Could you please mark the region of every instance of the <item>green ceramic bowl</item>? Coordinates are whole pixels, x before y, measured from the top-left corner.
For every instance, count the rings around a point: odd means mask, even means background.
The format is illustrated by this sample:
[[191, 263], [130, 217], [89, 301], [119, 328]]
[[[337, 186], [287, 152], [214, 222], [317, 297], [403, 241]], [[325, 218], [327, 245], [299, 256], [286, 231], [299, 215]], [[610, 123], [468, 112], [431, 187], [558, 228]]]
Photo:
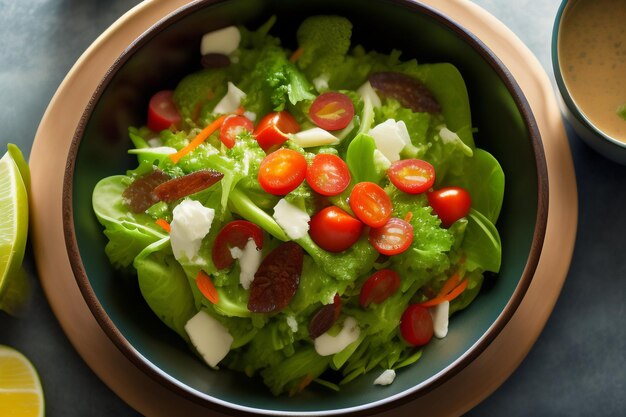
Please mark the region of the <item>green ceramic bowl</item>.
[[[416, 2], [396, 0], [392, 1], [327, 0], [311, 2], [268, 0], [195, 1], [157, 24], [134, 42], [112, 67], [95, 93], [76, 132], [66, 172], [64, 203], [66, 241], [73, 269], [84, 297], [102, 328], [115, 344], [136, 366], [168, 388], [210, 409], [229, 414], [282, 414], [303, 415], [362, 414], [388, 409], [422, 395], [456, 374], [480, 354], [498, 334], [515, 311], [532, 279], [542, 246], [547, 214], [547, 174], [541, 139], [528, 103], [508, 71], [478, 39], [444, 16]], [[159, 321], [141, 298], [135, 278], [112, 269], [104, 252], [106, 239], [92, 211], [90, 196], [95, 185], [101, 178], [122, 172], [134, 166], [137, 161], [126, 153], [130, 143], [127, 137], [128, 125], [143, 125], [148, 101], [153, 91], [174, 87], [178, 79], [198, 68], [198, 41], [205, 32], [231, 24], [258, 25], [274, 13], [278, 16], [278, 33], [292, 34], [304, 16], [323, 14], [341, 14], [352, 21], [355, 28], [354, 39], [368, 48], [386, 52], [393, 48], [403, 50], [406, 57], [415, 57], [422, 62], [451, 62], [459, 68], [468, 85], [478, 146], [487, 149], [500, 161], [506, 176], [506, 192], [502, 213], [497, 225], [501, 234], [503, 249], [502, 269], [498, 278], [483, 288], [482, 293], [468, 309], [454, 316], [447, 338], [432, 341], [424, 350], [422, 359], [414, 365], [400, 370], [393, 384], [383, 387], [371, 384], [379, 372], [375, 371], [343, 387], [340, 393], [313, 386], [301, 395], [290, 397], [273, 397], [262, 383], [227, 370], [213, 371], [194, 355], [180, 338]]]

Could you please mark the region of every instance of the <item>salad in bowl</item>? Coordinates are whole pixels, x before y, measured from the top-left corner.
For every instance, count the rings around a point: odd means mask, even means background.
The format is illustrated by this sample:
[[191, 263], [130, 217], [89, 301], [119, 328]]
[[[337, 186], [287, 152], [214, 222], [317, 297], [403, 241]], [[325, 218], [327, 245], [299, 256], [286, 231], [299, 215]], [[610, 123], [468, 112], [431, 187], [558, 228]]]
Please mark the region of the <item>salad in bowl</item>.
[[294, 36], [297, 46], [291, 50], [270, 34], [275, 18], [255, 30], [234, 25], [205, 34], [200, 43], [202, 69], [181, 79], [175, 89], [154, 92], [147, 110], [146, 125], [128, 129], [138, 163], [135, 169], [102, 179], [93, 190], [93, 209], [107, 236], [106, 255], [116, 268], [133, 270], [143, 297], [153, 312], [212, 368], [227, 368], [261, 377], [273, 394], [296, 394], [313, 382], [335, 390], [375, 368], [380, 374], [375, 384], [391, 384], [396, 370], [420, 360], [422, 346], [447, 334], [449, 316], [467, 307], [479, 293], [485, 274], [500, 271], [501, 241], [495, 225], [504, 199], [504, 173], [494, 157], [474, 144], [468, 96], [461, 73], [450, 63], [423, 63], [402, 59], [400, 50], [385, 55], [351, 43], [352, 23], [341, 16], [320, 15], [304, 19]]

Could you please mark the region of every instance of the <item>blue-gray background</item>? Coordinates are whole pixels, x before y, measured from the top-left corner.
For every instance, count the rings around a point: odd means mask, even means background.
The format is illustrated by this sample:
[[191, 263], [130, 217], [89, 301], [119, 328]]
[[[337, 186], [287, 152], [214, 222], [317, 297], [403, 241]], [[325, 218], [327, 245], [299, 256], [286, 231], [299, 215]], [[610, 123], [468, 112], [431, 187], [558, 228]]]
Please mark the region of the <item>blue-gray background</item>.
[[[572, 264], [560, 298], [540, 338], [518, 370], [492, 395], [467, 415], [475, 416], [625, 416], [626, 411], [626, 257], [624, 253], [626, 237], [626, 168], [602, 158], [569, 132], [578, 183], [579, 203], [578, 235]], [[97, 36], [126, 11], [138, 4], [140, 0], [0, 0], [0, 149], [5, 149], [8, 142], [17, 143], [28, 156], [38, 124], [53, 94], [75, 61]], [[34, 301], [24, 317], [16, 319], [0, 313], [0, 343], [16, 347], [31, 359], [39, 371], [45, 392], [47, 417], [100, 416], [134, 416], [138, 415], [102, 383], [76, 353], [56, 321], [38, 283], [31, 248], [28, 249], [26, 267], [35, 286]], [[552, 25], [560, 0], [475, 0], [511, 28], [537, 56], [552, 79], [550, 48]]]

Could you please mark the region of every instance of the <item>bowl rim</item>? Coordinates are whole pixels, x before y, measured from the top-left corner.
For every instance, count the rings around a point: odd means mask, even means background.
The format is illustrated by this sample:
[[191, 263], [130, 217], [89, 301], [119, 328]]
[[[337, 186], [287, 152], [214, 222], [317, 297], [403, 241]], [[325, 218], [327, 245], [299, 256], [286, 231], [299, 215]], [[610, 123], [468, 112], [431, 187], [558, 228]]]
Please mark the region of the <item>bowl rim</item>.
[[449, 365], [421, 383], [387, 398], [355, 406], [318, 412], [274, 410], [238, 405], [197, 390], [161, 370], [135, 349], [114, 324], [99, 301], [91, 285], [81, 258], [76, 236], [73, 209], [73, 181], [76, 159], [85, 129], [98, 101], [120, 68], [142, 47], [165, 29], [200, 9], [228, 1], [224, 0], [193, 0], [158, 21], [137, 37], [120, 55], [108, 69], [93, 94], [79, 121], [70, 145], [64, 173], [62, 198], [63, 228], [66, 248], [71, 267], [80, 291], [94, 317], [109, 339], [135, 366], [164, 387], [199, 405], [232, 415], [334, 415], [340, 413], [344, 415], [360, 415], [383, 411], [408, 402], [434, 389], [458, 373], [482, 353], [498, 335], [512, 317], [527, 291], [535, 273], [543, 245], [547, 225], [548, 205], [548, 171], [540, 133], [535, 119], [526, 97], [508, 69], [482, 41], [458, 23], [433, 7], [414, 0], [389, 0], [389, 2], [413, 12], [426, 15], [453, 32], [471, 46], [497, 74], [513, 99], [528, 131], [534, 156], [537, 179], [537, 208], [532, 240], [527, 260], [517, 285], [508, 301], [496, 319], [471, 347]]
[[609, 135], [597, 127], [583, 112], [570, 92], [568, 87], [562, 74], [559, 53], [559, 39], [564, 15], [567, 9], [573, 7], [579, 0], [562, 0], [556, 15], [553, 26], [551, 42], [551, 58], [553, 71], [558, 89], [561, 96], [571, 115], [586, 129], [597, 138], [615, 148], [626, 150], [626, 143]]

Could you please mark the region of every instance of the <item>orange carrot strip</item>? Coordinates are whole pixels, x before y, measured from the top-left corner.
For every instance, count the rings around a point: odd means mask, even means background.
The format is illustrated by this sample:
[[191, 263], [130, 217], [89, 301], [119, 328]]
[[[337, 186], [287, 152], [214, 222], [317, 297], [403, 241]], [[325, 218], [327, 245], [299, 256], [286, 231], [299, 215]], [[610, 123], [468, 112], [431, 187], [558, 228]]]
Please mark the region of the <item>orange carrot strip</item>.
[[168, 233], [170, 233], [171, 229], [171, 227], [169, 223], [165, 220], [161, 218], [158, 219], [154, 222]]
[[290, 62], [295, 63], [302, 55], [304, 51], [305, 50], [301, 47], [299, 47], [293, 52], [289, 59]]
[[200, 270], [196, 277], [196, 284], [201, 293], [213, 304], [217, 304], [219, 300], [219, 296], [217, 291], [209, 275], [207, 275], [204, 271]]
[[438, 296], [421, 304], [421, 306], [426, 307], [432, 307], [437, 305], [445, 301], [452, 301], [457, 297], [466, 289], [469, 281], [465, 279], [457, 286], [451, 291], [445, 295]]
[[192, 151], [205, 141], [210, 135], [220, 128], [224, 121], [227, 116], [226, 115], [222, 115], [206, 127], [186, 146], [184, 148], [173, 154], [169, 155], [169, 157], [174, 164], [178, 163], [180, 159]]
[[452, 290], [460, 284], [461, 280], [458, 274], [456, 273], [455, 273], [446, 281], [438, 293], [437, 296], [444, 296], [451, 292]]
[[237, 108], [234, 113], [235, 114], [240, 116], [244, 114], [245, 110], [243, 106], [241, 106]]
[[406, 215], [404, 219], [407, 223], [412, 219], [413, 215], [413, 214], [410, 210]]

